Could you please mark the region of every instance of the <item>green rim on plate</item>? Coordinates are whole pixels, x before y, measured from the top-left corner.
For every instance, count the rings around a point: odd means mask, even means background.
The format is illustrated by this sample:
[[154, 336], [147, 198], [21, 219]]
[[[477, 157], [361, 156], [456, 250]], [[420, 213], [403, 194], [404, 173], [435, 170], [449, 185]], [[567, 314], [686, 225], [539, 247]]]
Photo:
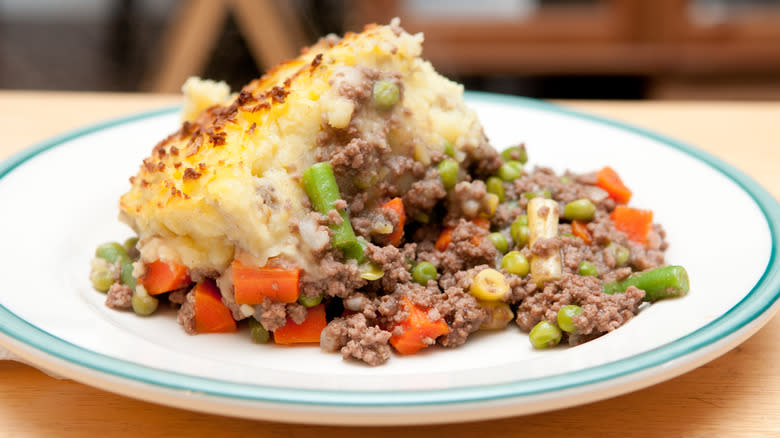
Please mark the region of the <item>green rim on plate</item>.
[[[708, 165], [728, 178], [750, 196], [760, 209], [769, 227], [772, 242], [769, 261], [761, 277], [748, 294], [727, 312], [710, 324], [670, 343], [641, 354], [606, 364], [549, 377], [516, 380], [506, 383], [437, 390], [399, 391], [350, 391], [298, 389], [239, 383], [180, 374], [148, 367], [87, 350], [39, 329], [0, 305], [0, 332], [16, 341], [50, 356], [102, 374], [164, 389], [190, 391], [221, 398], [299, 405], [374, 407], [392, 406], [439, 405], [493, 401], [549, 393], [591, 385], [651, 369], [701, 350], [733, 335], [769, 310], [780, 296], [780, 271], [778, 264], [780, 205], [770, 194], [744, 173], [714, 156], [683, 143], [655, 133], [619, 122], [579, 112], [550, 103], [527, 98], [466, 91], [467, 102], [481, 102], [522, 107], [583, 119], [646, 137], [691, 156]], [[62, 145], [77, 138], [120, 125], [175, 112], [179, 108], [169, 108], [113, 120], [71, 132], [36, 145], [19, 153], [0, 163], [0, 180], [20, 165], [45, 151]]]

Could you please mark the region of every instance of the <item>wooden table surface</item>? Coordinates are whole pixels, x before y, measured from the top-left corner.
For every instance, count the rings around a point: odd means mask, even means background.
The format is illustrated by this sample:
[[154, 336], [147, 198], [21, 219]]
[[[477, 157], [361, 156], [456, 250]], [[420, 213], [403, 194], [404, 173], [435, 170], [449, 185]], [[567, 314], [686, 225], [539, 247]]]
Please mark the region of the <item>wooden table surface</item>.
[[[775, 319], [742, 345], [710, 363], [672, 380], [620, 397], [558, 411], [506, 419], [461, 424], [398, 428], [322, 427], [244, 420], [197, 413], [138, 401], [67, 380], [54, 379], [32, 367], [9, 361], [0, 361], [0, 436], [112, 436], [153, 437], [168, 436], [325, 437], [416, 437], [433, 435], [446, 438], [481, 436], [493, 438], [505, 436], [650, 437], [670, 436], [699, 437], [780, 436], [780, 343], [773, 338], [780, 329], [780, 316]], [[575, 108], [649, 128], [701, 147], [743, 170], [780, 200], [780, 103], [672, 102], [578, 102], [561, 102]], [[99, 120], [177, 103], [177, 96], [173, 96], [0, 91], [0, 159], [52, 135]]]

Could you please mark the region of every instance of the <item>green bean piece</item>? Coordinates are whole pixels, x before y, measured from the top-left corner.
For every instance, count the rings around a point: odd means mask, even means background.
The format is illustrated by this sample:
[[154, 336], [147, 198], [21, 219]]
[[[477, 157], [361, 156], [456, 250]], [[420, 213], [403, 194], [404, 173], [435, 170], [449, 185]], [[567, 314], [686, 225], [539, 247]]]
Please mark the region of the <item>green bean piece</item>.
[[137, 282], [136, 278], [133, 275], [134, 266], [130, 261], [123, 261], [120, 266], [120, 279], [121, 283], [129, 287], [134, 290], [136, 286]]
[[[304, 188], [315, 209], [322, 214], [327, 215], [330, 210], [334, 209], [334, 205], [341, 197], [331, 166], [328, 162], [321, 162], [313, 165], [303, 172], [303, 182]], [[344, 221], [339, 225], [329, 225], [333, 232], [332, 243], [333, 247], [340, 249], [346, 257], [359, 260], [364, 256], [362, 247], [358, 242], [346, 211], [340, 209], [339, 213]]]
[[267, 343], [270, 339], [270, 334], [262, 325], [262, 324], [253, 317], [248, 318], [248, 322], [250, 330], [250, 334], [251, 338], [254, 343], [263, 344]]
[[578, 270], [578, 274], [582, 276], [587, 276], [598, 277], [598, 271], [594, 264], [588, 261], [584, 260], [580, 263]]
[[90, 275], [90, 280], [94, 289], [104, 293], [108, 291], [115, 281], [115, 277], [110, 265], [107, 265], [103, 268], [93, 269]]
[[542, 197], [547, 199], [551, 199], [551, 193], [549, 190], [545, 189], [541, 189], [539, 190], [528, 192], [524, 192], [523, 195], [528, 200], [532, 199], [536, 197]]
[[628, 262], [630, 257], [630, 250], [622, 245], [612, 242], [605, 249], [610, 252], [614, 258], [616, 266], [621, 267], [625, 266]]
[[524, 215], [519, 217], [514, 221], [510, 227], [510, 234], [513, 240], [518, 247], [521, 248], [527, 244], [528, 244], [530, 237], [530, 232], [527, 221], [527, 216]]
[[505, 194], [505, 190], [502, 179], [495, 176], [490, 176], [486, 181], [486, 187], [488, 193], [492, 193], [498, 196], [499, 202], [504, 202], [506, 198]]
[[582, 314], [583, 310], [580, 306], [576, 305], [563, 305], [559, 310], [557, 316], [557, 323], [561, 330], [565, 331], [569, 333], [573, 333], [577, 331], [577, 328], [573, 321], [573, 317], [577, 316]]
[[521, 163], [521, 164], [525, 164], [528, 160], [527, 153], [524, 147], [516, 146], [508, 148], [501, 152], [501, 156], [504, 161], [517, 161]]
[[567, 203], [564, 207], [562, 217], [568, 220], [586, 221], [591, 221], [595, 215], [596, 207], [591, 200], [584, 198]]
[[356, 239], [359, 246], [361, 250], [356, 253], [354, 258], [357, 262], [359, 264], [365, 263], [367, 259], [365, 255], [365, 251], [369, 243], [365, 238], [361, 236], [357, 236]]
[[321, 294], [313, 297], [301, 294], [298, 298], [297, 302], [307, 308], [316, 306], [322, 302], [323, 297]]
[[134, 293], [132, 297], [131, 304], [133, 309], [135, 313], [141, 316], [148, 316], [154, 313], [158, 309], [159, 300], [156, 298], [147, 294], [141, 295]]
[[103, 259], [112, 264], [118, 261], [123, 260], [129, 260], [127, 253], [123, 247], [119, 243], [115, 242], [110, 242], [99, 245], [96, 250], [95, 256]]
[[666, 298], [685, 296], [689, 291], [689, 277], [687, 271], [681, 266], [673, 265], [653, 269], [648, 271], [633, 274], [624, 280], [607, 283], [603, 285], [604, 292], [609, 294], [622, 293], [630, 286], [634, 286], [645, 291], [644, 301], [655, 301]]
[[498, 232], [492, 232], [487, 237], [498, 251], [503, 254], [508, 250], [508, 243], [506, 237], [502, 233]]
[[507, 181], [512, 181], [521, 177], [523, 172], [522, 163], [518, 161], [508, 161], [501, 165], [498, 171], [498, 175], [502, 180]]
[[426, 286], [429, 280], [435, 280], [437, 275], [437, 271], [435, 266], [431, 262], [423, 261], [416, 264], [412, 270], [412, 280], [421, 285]]
[[385, 80], [379, 80], [374, 83], [373, 90], [373, 99], [378, 108], [387, 109], [395, 105], [398, 101], [400, 97], [400, 91], [398, 87], [395, 83]]
[[538, 349], [542, 349], [555, 346], [560, 342], [562, 335], [561, 330], [553, 324], [545, 320], [542, 320], [533, 327], [529, 334], [529, 340], [534, 347]]
[[453, 187], [457, 184], [458, 180], [458, 174], [459, 168], [458, 164], [455, 160], [451, 159], [445, 159], [439, 163], [437, 169], [439, 173], [440, 177], [445, 189], [449, 189]]
[[529, 273], [530, 267], [529, 260], [518, 251], [511, 251], [502, 257], [500, 266], [509, 273], [524, 277]]
[[443, 150], [444, 154], [448, 156], [453, 157], [455, 156], [455, 150], [453, 144], [447, 140], [444, 140], [443, 145]]

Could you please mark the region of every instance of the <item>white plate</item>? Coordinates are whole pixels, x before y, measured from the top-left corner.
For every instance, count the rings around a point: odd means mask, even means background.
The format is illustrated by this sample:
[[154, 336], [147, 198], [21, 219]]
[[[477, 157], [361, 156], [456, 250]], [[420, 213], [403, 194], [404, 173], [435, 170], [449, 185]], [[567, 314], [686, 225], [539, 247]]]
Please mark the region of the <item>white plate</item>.
[[536, 352], [516, 327], [498, 333], [478, 334], [460, 349], [433, 349], [412, 357], [394, 357], [384, 366], [369, 368], [310, 347], [255, 346], [246, 334], [187, 336], [177, 325], [171, 309], [145, 319], [104, 307], [104, 296], [92, 290], [88, 281], [88, 263], [98, 242], [125, 238], [132, 233], [116, 220], [118, 196], [130, 187], [127, 180], [156, 142], [177, 127], [177, 109], [147, 113], [94, 126], [45, 142], [0, 164], [0, 279], [0, 344], [42, 368], [109, 391], [182, 408], [260, 419], [331, 424], [413, 424], [464, 421], [531, 413], [584, 403], [632, 391], [673, 377], [722, 355], [759, 329], [774, 313], [780, 288], [778, 261], [780, 207], [774, 198], [741, 172], [708, 154], [662, 136], [539, 101], [471, 92], [466, 98], [478, 112], [492, 141], [498, 148], [525, 141], [533, 162], [583, 172], [609, 165], [617, 169], [635, 194], [631, 204], [651, 209], [668, 232], [667, 262], [686, 266], [692, 281], [688, 297], [655, 303], [617, 331], [578, 347]]

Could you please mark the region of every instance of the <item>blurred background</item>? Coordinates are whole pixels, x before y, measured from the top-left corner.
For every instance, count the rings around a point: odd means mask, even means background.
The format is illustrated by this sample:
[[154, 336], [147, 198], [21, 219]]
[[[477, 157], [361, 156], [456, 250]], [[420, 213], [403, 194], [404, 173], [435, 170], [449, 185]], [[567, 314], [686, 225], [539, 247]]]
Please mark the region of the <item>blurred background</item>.
[[196, 75], [227, 81], [234, 89], [260, 75], [267, 67], [296, 54], [299, 48], [326, 34], [360, 30], [367, 22], [387, 23], [393, 16], [400, 16], [405, 30], [425, 33], [424, 55], [443, 73], [473, 89], [545, 98], [610, 99], [723, 99], [780, 100], [780, 0], [383, 0], [379, 1], [313, 0], [0, 0], [0, 89], [177, 92], [185, 77]]

